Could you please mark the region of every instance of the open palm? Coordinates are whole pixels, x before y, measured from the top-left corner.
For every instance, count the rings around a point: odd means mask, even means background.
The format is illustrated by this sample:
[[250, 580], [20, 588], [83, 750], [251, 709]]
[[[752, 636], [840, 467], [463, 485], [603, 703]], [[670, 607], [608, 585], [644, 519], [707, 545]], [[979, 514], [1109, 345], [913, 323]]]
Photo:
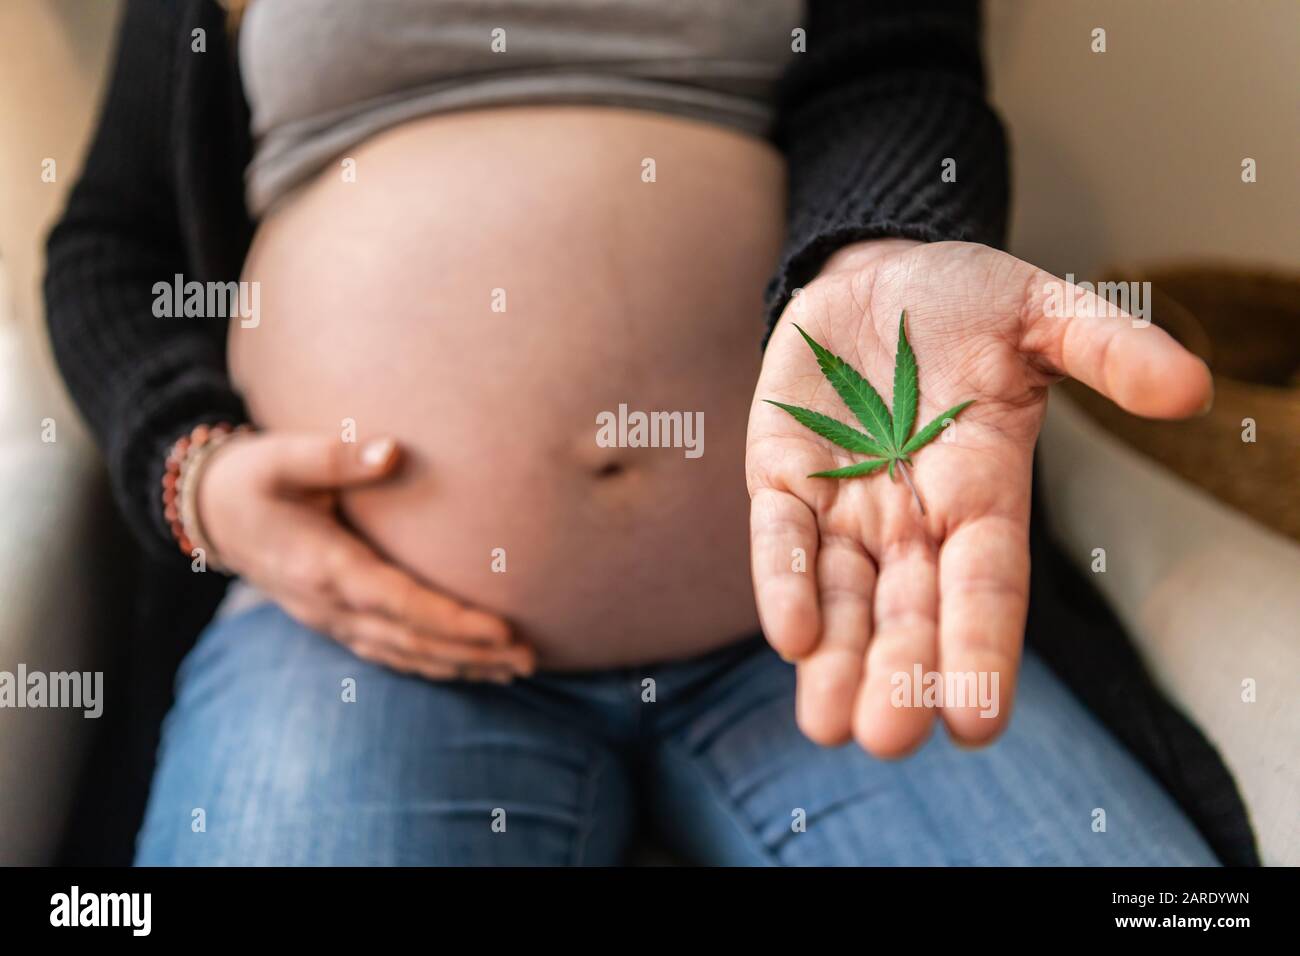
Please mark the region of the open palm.
[[[798, 662], [797, 720], [806, 734], [818, 742], [837, 745], [852, 737], [877, 756], [901, 756], [925, 741], [938, 708], [954, 738], [970, 744], [992, 740], [1009, 718], [1028, 599], [1028, 532], [1032, 454], [1046, 408], [1047, 386], [1063, 374], [1077, 378], [1138, 415], [1179, 418], [1202, 410], [1212, 393], [1207, 368], [1154, 326], [1136, 327], [1127, 315], [1110, 316], [1095, 301], [1069, 318], [1048, 315], [1049, 289], [1060, 280], [1006, 254], [975, 244], [883, 240], [845, 247], [787, 307], [768, 346], [750, 417], [746, 466], [751, 505], [753, 571], [759, 611], [767, 638], [782, 655]], [[975, 401], [911, 459], [916, 494], [885, 471], [846, 480], [809, 476], [867, 460], [822, 438], [769, 401], [807, 408], [863, 429], [827, 379], [794, 323], [861, 373], [891, 405], [900, 311], [920, 370], [917, 429], [958, 403]], [[997, 693], [991, 706], [972, 697], [953, 707], [915, 706], [909, 684], [919, 674], [969, 675]]]

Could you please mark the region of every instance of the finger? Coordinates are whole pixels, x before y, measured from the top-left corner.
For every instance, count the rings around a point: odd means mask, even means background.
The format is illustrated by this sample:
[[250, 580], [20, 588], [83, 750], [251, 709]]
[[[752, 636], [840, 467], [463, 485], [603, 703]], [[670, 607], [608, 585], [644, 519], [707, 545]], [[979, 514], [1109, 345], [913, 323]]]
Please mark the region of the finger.
[[297, 490], [316, 490], [349, 487], [376, 481], [391, 474], [400, 459], [400, 449], [395, 440], [389, 437], [378, 438], [362, 444], [343, 442], [332, 436], [325, 435], [292, 434], [275, 436], [268, 467], [272, 481], [279, 487]]
[[405, 658], [439, 664], [449, 664], [466, 672], [487, 672], [495, 670], [507, 670], [521, 676], [529, 676], [535, 671], [535, 659], [531, 649], [522, 645], [492, 646], [445, 639], [417, 632], [382, 615], [342, 611], [336, 619], [335, 629], [349, 642], [383, 647]]
[[799, 659], [815, 648], [820, 630], [820, 624], [815, 571], [818, 549], [818, 533], [816, 519], [811, 509], [795, 495], [764, 487], [756, 492], [751, 501], [751, 559], [757, 607], [763, 631], [771, 645], [787, 660]]
[[963, 743], [988, 743], [1003, 729], [1009, 717], [1023, 641], [1028, 599], [1029, 564], [1027, 520], [989, 515], [962, 525], [943, 543], [939, 558], [939, 670], [945, 677], [945, 694], [962, 692], [965, 706], [944, 706], [943, 718], [952, 736]]
[[1183, 418], [1206, 411], [1214, 393], [1209, 368], [1161, 329], [1151, 324], [1134, 328], [1132, 316], [1093, 293], [1085, 293], [1042, 270], [1033, 270], [1021, 345], [1023, 351], [1038, 358], [1056, 372], [1077, 379], [1132, 413], [1153, 418]]
[[275, 594], [274, 599], [276, 604], [292, 618], [324, 639], [335, 640], [329, 632], [330, 623], [337, 609], [323, 604], [317, 601], [303, 600], [290, 594]]
[[447, 639], [494, 645], [506, 645], [511, 641], [510, 627], [501, 617], [468, 607], [419, 583], [416, 579], [387, 562], [329, 515], [310, 515], [299, 521], [293, 555], [268, 560], [257, 576], [272, 583], [268, 589], [278, 596], [282, 593], [305, 602], [340, 604], [353, 611], [384, 614], [397, 622]]
[[346, 648], [363, 660], [384, 666], [401, 673], [414, 674], [437, 680], [453, 679], [459, 675], [458, 664], [412, 658], [384, 642], [366, 641], [346, 620], [346, 613], [338, 608], [324, 605], [318, 600], [306, 600], [286, 595], [277, 597], [277, 604], [294, 619], [316, 633], [323, 640], [332, 640]]
[[517, 675], [508, 669], [477, 667], [470, 666], [463, 668], [457, 678], [469, 682], [486, 682], [505, 685], [513, 683]]
[[347, 642], [346, 646], [359, 658], [368, 662], [386, 667], [399, 673], [419, 676], [431, 680], [443, 681], [455, 679], [460, 676], [460, 670], [455, 664], [411, 658], [385, 645], [368, 644], [364, 642]]
[[799, 726], [811, 740], [826, 745], [837, 745], [850, 739], [854, 703], [862, 676], [866, 649], [871, 632], [871, 604], [875, 578], [875, 566], [860, 543], [842, 536], [822, 536], [818, 559], [817, 577], [822, 620], [822, 634], [816, 648], [798, 665], [796, 715]]
[[866, 750], [883, 759], [907, 755], [925, 741], [933, 727], [934, 709], [912, 691], [919, 678], [936, 670], [938, 655], [938, 625], [937, 555], [930, 543], [917, 540], [899, 546], [880, 558], [873, 610], [873, 633], [867, 652], [864, 678], [857, 696], [854, 717], [854, 737]]
[[382, 614], [421, 633], [447, 640], [499, 647], [512, 644], [509, 625], [498, 616], [468, 608], [454, 600], [422, 586], [414, 578], [382, 560], [370, 548], [328, 516], [315, 516], [299, 524], [300, 535], [293, 555], [270, 563], [257, 578], [269, 582], [263, 586], [278, 598], [291, 598], [305, 605], [340, 605], [354, 612]]
[[387, 646], [357, 642], [348, 646], [360, 659], [386, 667], [396, 672], [420, 677], [428, 680], [441, 681], [463, 680], [472, 682], [485, 681], [502, 684], [513, 683], [514, 675], [506, 669], [477, 667], [430, 660], [404, 655]]
[[402, 654], [385, 645], [375, 645], [359, 642], [347, 646], [361, 659], [378, 664], [403, 674], [408, 674], [435, 681], [450, 681], [485, 682], [506, 685], [523, 676], [507, 667], [458, 664]]
[[472, 683], [485, 682], [503, 685], [512, 684], [518, 675], [507, 668], [461, 665], [390, 655], [388, 660], [383, 661], [366, 656], [372, 651], [368, 645], [361, 645], [356, 654], [364, 659], [370, 659], [400, 673], [410, 674], [427, 680], [444, 682], [463, 681]]
[[332, 559], [336, 589], [341, 601], [353, 611], [383, 614], [393, 620], [446, 639], [501, 647], [511, 642], [510, 627], [498, 616], [466, 606], [447, 596], [425, 587], [408, 574], [382, 560], [363, 544], [340, 529], [340, 534], [348, 539]]

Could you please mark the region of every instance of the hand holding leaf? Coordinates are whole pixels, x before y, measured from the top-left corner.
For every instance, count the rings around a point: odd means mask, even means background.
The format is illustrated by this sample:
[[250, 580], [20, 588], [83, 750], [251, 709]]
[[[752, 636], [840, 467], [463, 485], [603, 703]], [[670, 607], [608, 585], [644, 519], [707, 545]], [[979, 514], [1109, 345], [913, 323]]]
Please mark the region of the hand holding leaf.
[[[1099, 307], [1062, 319], [1046, 310], [1047, 290], [1059, 280], [1001, 252], [971, 244], [875, 240], [839, 250], [787, 309], [769, 341], [751, 412], [746, 461], [755, 590], [764, 633], [775, 648], [797, 664], [796, 719], [806, 734], [818, 743], [839, 744], [852, 737], [878, 757], [900, 756], [921, 745], [934, 725], [935, 709], [894, 705], [892, 677], [912, 671], [999, 675], [999, 699], [993, 716], [974, 705], [938, 710], [953, 737], [967, 743], [988, 743], [1007, 724], [1021, 650], [1029, 582], [1028, 526], [1032, 459], [1050, 383], [1067, 372], [1138, 414], [1168, 418], [1194, 414], [1210, 395], [1208, 370], [1156, 327], [1139, 328]], [[955, 441], [933, 442], [945, 422], [961, 414], [963, 425]], [[838, 399], [852, 411], [855, 427], [819, 411]], [[893, 414], [869, 380], [883, 382], [893, 374]], [[870, 475], [888, 466], [905, 481], [836, 480]]]
[[847, 450], [870, 455], [875, 459], [840, 468], [815, 472], [808, 477], [847, 479], [868, 475], [888, 465], [892, 479], [897, 464], [923, 516], [925, 507], [908, 473], [912, 454], [936, 438], [945, 426], [974, 401], [965, 401], [943, 412], [914, 436], [909, 436], [916, 417], [919, 394], [917, 363], [906, 333], [906, 313], [905, 309], [899, 317], [897, 354], [894, 375], [894, 407], [892, 417], [880, 395], [848, 362], [827, 350], [796, 324], [795, 327], [815, 354], [821, 371], [857, 418], [871, 432], [868, 436], [825, 415], [803, 408], [771, 400], [766, 401], [785, 410], [801, 424]]

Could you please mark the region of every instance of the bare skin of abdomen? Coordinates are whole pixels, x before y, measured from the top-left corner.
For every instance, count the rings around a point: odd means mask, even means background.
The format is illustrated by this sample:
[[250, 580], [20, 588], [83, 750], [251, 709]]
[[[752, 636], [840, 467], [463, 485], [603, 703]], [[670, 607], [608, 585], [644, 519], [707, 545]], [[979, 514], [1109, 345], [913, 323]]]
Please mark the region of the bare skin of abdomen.
[[[784, 163], [768, 144], [729, 130], [647, 112], [587, 107], [532, 107], [432, 116], [383, 133], [354, 150], [355, 182], [334, 165], [263, 220], [243, 276], [260, 283], [261, 321], [254, 329], [230, 325], [230, 370], [259, 426], [352, 436], [393, 435], [408, 451], [399, 479], [344, 497], [346, 519], [380, 552], [448, 594], [504, 616], [537, 651], [542, 669], [580, 670], [666, 661], [703, 653], [755, 633], [757, 623], [748, 563], [748, 505], [743, 472], [745, 426], [760, 359], [761, 292], [778, 254], [783, 229]], [[658, 418], [663, 435], [697, 447], [607, 447], [597, 436], [622, 404], [632, 412], [669, 411], [704, 424], [701, 438]]]

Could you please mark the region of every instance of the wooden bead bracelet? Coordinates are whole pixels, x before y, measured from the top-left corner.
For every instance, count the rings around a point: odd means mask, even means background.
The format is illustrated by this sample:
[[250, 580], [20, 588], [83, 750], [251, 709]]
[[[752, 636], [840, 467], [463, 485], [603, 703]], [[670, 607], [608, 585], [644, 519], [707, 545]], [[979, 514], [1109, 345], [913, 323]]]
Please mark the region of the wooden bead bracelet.
[[203, 552], [205, 566], [213, 570], [225, 571], [204, 532], [198, 514], [197, 501], [198, 479], [204, 462], [213, 451], [236, 434], [251, 430], [247, 425], [236, 426], [223, 422], [211, 425], [201, 424], [175, 442], [169, 451], [161, 484], [165, 519], [182, 553], [191, 558], [196, 550]]

